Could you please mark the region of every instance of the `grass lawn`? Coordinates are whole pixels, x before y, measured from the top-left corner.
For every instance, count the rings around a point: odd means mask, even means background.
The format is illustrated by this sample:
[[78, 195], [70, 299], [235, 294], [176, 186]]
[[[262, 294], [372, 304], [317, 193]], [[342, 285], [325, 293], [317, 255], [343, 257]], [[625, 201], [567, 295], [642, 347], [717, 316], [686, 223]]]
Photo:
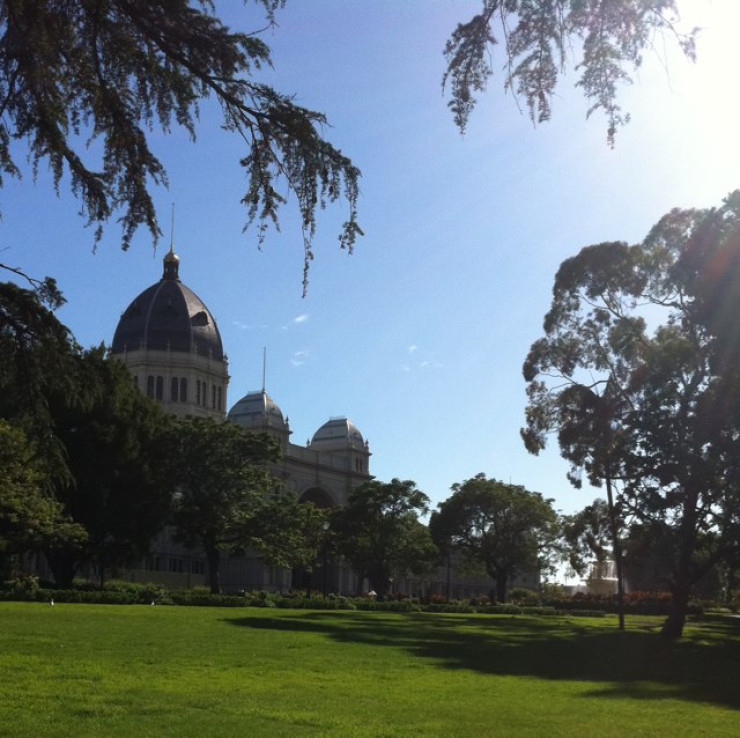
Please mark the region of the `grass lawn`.
[[0, 736], [96, 736], [255, 736], [418, 737], [559, 736], [591, 738], [606, 736], [740, 736], [740, 620], [728, 618], [690, 625], [682, 642], [670, 644], [657, 637], [659, 618], [628, 618], [628, 631], [619, 634], [614, 618], [600, 619], [305, 611], [213, 608], [0, 603]]

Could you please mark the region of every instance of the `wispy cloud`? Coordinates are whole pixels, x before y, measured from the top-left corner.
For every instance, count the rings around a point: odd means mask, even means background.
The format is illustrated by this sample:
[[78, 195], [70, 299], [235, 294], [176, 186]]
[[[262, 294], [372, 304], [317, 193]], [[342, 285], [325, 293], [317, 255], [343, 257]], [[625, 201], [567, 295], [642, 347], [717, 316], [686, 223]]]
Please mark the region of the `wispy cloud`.
[[409, 357], [413, 356], [413, 359], [409, 358], [408, 360], [401, 363], [400, 366], [401, 371], [408, 373], [416, 371], [427, 371], [441, 368], [442, 364], [430, 358], [423, 358], [423, 354], [429, 354], [425, 351], [421, 351], [420, 346], [416, 344], [410, 344], [406, 348]]
[[290, 361], [292, 365], [297, 367], [303, 365], [310, 357], [310, 352], [307, 350], [299, 350], [294, 353]]
[[265, 324], [256, 325], [247, 323], [237, 320], [232, 320], [232, 325], [243, 331], [259, 330], [261, 329], [263, 330], [267, 328], [267, 325]]
[[291, 326], [302, 325], [300, 324], [306, 323], [309, 319], [310, 315], [306, 313], [297, 316], [288, 324], [282, 326], [282, 330], [286, 331], [290, 329]]

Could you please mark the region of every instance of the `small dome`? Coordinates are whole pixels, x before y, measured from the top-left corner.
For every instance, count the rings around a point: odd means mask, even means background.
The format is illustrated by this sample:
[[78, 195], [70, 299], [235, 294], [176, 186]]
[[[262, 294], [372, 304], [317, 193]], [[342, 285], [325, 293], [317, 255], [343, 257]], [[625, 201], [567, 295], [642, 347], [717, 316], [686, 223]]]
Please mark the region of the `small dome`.
[[193, 353], [223, 361], [224, 355], [220, 333], [212, 315], [200, 298], [179, 280], [179, 260], [172, 250], [164, 258], [162, 279], [141, 293], [125, 310], [118, 324], [113, 338], [112, 353], [118, 354], [141, 349]]
[[265, 390], [250, 392], [239, 400], [231, 409], [228, 414], [228, 420], [250, 430], [255, 429], [262, 429], [266, 427], [283, 430], [287, 430], [287, 424], [279, 407], [267, 394]]
[[354, 448], [365, 448], [365, 443], [361, 433], [351, 421], [344, 417], [332, 418], [318, 429], [311, 440], [311, 447], [319, 447], [344, 448], [348, 446]]

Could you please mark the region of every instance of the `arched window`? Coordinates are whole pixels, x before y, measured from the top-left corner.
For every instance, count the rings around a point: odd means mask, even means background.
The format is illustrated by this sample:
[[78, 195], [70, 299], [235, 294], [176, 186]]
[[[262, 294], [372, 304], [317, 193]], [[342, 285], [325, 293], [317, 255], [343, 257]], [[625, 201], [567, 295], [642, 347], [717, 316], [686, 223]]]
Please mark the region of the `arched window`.
[[163, 376], [156, 376], [156, 400], [163, 400]]
[[177, 377], [172, 377], [171, 380], [171, 398], [170, 398], [172, 402], [177, 402], [179, 398], [178, 399], [179, 382]]
[[154, 398], [154, 378], [151, 374], [147, 378], [147, 396], [150, 398]]
[[219, 386], [217, 392], [217, 406], [218, 410], [222, 410], [222, 388], [223, 387]]
[[200, 406], [201, 398], [201, 381], [197, 379], [196, 386], [196, 404]]
[[212, 385], [211, 390], [211, 405], [215, 410], [216, 404], [216, 385]]
[[188, 397], [187, 394], [187, 379], [183, 377], [180, 380], [180, 402], [187, 402]]
[[203, 381], [202, 387], [201, 405], [205, 407], [207, 404], [207, 383]]
[[138, 388], [138, 375], [133, 375], [132, 379], [133, 383], [134, 386]]

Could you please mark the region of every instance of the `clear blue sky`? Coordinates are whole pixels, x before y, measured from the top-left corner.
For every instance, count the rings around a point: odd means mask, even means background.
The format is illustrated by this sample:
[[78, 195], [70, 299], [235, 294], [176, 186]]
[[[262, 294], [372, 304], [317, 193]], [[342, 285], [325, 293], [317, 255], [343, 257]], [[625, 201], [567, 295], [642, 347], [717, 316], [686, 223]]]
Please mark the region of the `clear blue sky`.
[[[181, 279], [204, 300], [218, 320], [230, 364], [229, 406], [262, 383], [262, 347], [268, 351], [267, 390], [290, 419], [294, 442], [303, 443], [331, 416], [348, 415], [371, 443], [371, 471], [380, 479], [411, 478], [437, 503], [448, 495], [450, 486], [480, 472], [542, 492], [568, 513], [589, 503], [599, 490], [572, 490], [556, 448], [538, 458], [527, 455], [519, 437], [525, 403], [521, 366], [530, 344], [539, 337], [557, 265], [585, 245], [608, 240], [638, 241], [670, 207], [713, 206], [740, 183], [736, 73], [740, 63], [736, 34], [740, 13], [736, 0], [683, 0], [684, 18], [703, 27], [696, 67], [659, 46], [622, 99], [633, 121], [618, 134], [616, 150], [606, 148], [604, 118], [585, 119], [586, 104], [569, 76], [562, 81], [552, 121], [535, 129], [497, 76], [473, 117], [465, 138], [458, 135], [441, 93], [444, 42], [456, 23], [474, 14], [479, 0], [384, 0], [290, 0], [266, 39], [273, 49], [274, 68], [263, 79], [330, 118], [329, 138], [363, 170], [360, 220], [365, 233], [351, 258], [338, 249], [336, 237], [345, 213], [339, 206], [320, 215], [308, 297], [301, 299], [302, 243], [292, 200], [283, 212], [280, 234], [273, 233], [259, 252], [254, 231], [242, 234], [240, 142], [220, 131], [217, 110], [205, 104], [196, 144], [181, 133], [152, 136], [170, 177], [170, 189], [156, 194], [164, 236], [156, 253], [143, 231], [127, 254], [120, 251], [120, 230], [109, 226], [96, 254], [91, 252], [93, 238], [64, 182], [57, 198], [46, 173], [5, 184], [1, 202], [0, 260], [37, 276], [54, 275], [69, 302], [58, 314], [85, 347], [110, 342], [121, 312], [138, 293], [161, 277], [161, 259], [169, 243], [170, 203], [176, 202], [175, 248], [181, 257]], [[222, 0], [228, 22], [247, 31], [261, 25], [258, 14], [235, 0]]]

